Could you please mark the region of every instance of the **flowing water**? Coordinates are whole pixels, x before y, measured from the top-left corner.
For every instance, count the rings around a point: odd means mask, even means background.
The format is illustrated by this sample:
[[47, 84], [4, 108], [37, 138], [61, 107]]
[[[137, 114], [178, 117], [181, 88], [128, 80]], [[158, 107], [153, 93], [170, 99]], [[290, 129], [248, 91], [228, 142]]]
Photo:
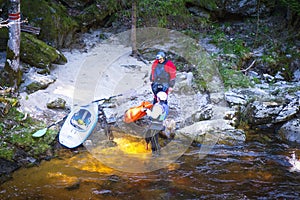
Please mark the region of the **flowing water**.
[[[62, 150], [57, 158], [47, 161], [43, 161], [39, 166], [17, 170], [13, 175], [13, 178], [0, 186], [0, 199], [54, 199], [58, 200], [71, 199], [300, 199], [300, 171], [291, 171], [292, 164], [288, 161], [293, 152], [299, 156], [299, 147], [275, 142], [261, 142], [253, 140], [240, 145], [231, 146], [221, 145], [216, 145], [208, 155], [201, 159], [199, 157], [200, 146], [193, 145], [175, 162], [161, 169], [147, 173], [127, 173], [112, 169], [102, 164], [87, 151], [83, 151], [70, 155], [67, 150]], [[140, 153], [144, 151], [144, 141], [134, 142], [126, 140], [127, 144], [118, 144], [131, 153]], [[133, 147], [139, 149], [133, 151]]]

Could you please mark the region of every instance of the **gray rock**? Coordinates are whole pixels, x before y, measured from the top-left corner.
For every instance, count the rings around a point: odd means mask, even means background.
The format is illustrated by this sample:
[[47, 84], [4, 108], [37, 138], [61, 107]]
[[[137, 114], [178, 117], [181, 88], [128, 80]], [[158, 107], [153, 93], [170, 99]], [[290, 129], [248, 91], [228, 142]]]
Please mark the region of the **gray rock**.
[[293, 73], [293, 81], [298, 81], [299, 83], [300, 79], [300, 70], [299, 69], [297, 70]]
[[253, 101], [255, 102], [249, 104], [246, 109], [246, 113], [244, 117], [248, 120], [249, 124], [256, 125], [264, 124], [273, 123], [276, 116], [280, 113], [284, 106], [274, 101]]
[[280, 128], [278, 132], [284, 140], [288, 140], [287, 141], [300, 143], [300, 119], [294, 119], [292, 120], [287, 122]]
[[231, 105], [246, 105], [247, 101], [247, 97], [244, 95], [238, 94], [231, 91], [229, 92], [225, 92], [225, 100]]
[[65, 109], [66, 102], [65, 100], [61, 98], [58, 98], [54, 100], [47, 103], [47, 108], [52, 109]]
[[29, 94], [39, 90], [47, 88], [50, 84], [56, 81], [56, 77], [52, 75], [42, 75], [35, 72], [34, 71], [32, 68], [30, 72], [29, 72], [24, 84], [21, 85], [21, 89], [22, 88]]
[[299, 111], [300, 101], [300, 99], [295, 99], [291, 102], [280, 111], [278, 115], [275, 119], [274, 122], [281, 122], [286, 121], [293, 118]]
[[221, 119], [218, 119], [214, 120], [209, 120], [197, 122], [191, 125], [178, 130], [178, 133], [182, 134], [191, 138], [195, 141], [201, 143], [205, 142], [210, 144], [215, 143], [227, 144], [229, 143], [231, 144], [237, 142], [244, 142], [246, 138], [245, 133], [241, 130], [235, 129], [233, 126], [229, 125], [230, 121]]

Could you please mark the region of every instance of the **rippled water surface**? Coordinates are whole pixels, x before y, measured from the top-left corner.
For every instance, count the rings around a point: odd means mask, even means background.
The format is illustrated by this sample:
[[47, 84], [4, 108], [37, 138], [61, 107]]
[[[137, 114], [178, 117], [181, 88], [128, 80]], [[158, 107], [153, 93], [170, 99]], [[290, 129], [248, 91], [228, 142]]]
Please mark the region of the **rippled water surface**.
[[[299, 159], [300, 152], [299, 148], [291, 145], [274, 143], [264, 144], [254, 141], [250, 141], [245, 144], [233, 146], [216, 145], [210, 153], [202, 159], [199, 158], [200, 146], [191, 146], [186, 153], [175, 162], [162, 169], [147, 173], [136, 174], [117, 171], [102, 164], [87, 151], [80, 152], [74, 156], [62, 155], [50, 161], [43, 161], [39, 167], [33, 167], [16, 171], [10, 181], [6, 182], [0, 186], [0, 199], [96, 199], [300, 199], [300, 172], [290, 171], [291, 165], [288, 161], [294, 151]], [[136, 148], [144, 148], [142, 140], [139, 144], [135, 144]]]

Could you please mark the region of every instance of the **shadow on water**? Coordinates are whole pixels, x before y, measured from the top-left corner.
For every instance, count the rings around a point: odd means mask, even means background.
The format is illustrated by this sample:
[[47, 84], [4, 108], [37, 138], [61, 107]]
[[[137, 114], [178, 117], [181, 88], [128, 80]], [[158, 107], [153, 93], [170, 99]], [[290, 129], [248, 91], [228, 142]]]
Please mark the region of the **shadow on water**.
[[[271, 141], [264, 143], [253, 140], [240, 145], [231, 146], [221, 145], [216, 145], [208, 155], [201, 159], [199, 157], [200, 148], [196, 145], [190, 146], [186, 153], [175, 162], [161, 169], [146, 173], [128, 173], [109, 168], [97, 160], [87, 151], [83, 151], [72, 157], [62, 156], [50, 161], [43, 161], [39, 167], [24, 168], [14, 172], [12, 180], [0, 185], [0, 199], [125, 199], [298, 199], [300, 195], [300, 173], [290, 171], [291, 165], [288, 160], [293, 151], [300, 156], [299, 147]], [[139, 153], [152, 154], [144, 150], [144, 140], [126, 138], [128, 144], [118, 148], [129, 149], [130, 154]], [[129, 144], [132, 144], [138, 150], [134, 151]]]

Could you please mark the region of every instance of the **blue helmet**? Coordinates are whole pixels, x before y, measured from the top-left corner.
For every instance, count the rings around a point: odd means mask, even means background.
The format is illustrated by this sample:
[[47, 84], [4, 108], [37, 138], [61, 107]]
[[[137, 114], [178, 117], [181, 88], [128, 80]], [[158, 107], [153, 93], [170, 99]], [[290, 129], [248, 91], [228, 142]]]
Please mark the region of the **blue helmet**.
[[165, 58], [165, 53], [161, 51], [162, 52], [158, 52], [156, 56], [157, 61], [158, 60], [162, 58]]

